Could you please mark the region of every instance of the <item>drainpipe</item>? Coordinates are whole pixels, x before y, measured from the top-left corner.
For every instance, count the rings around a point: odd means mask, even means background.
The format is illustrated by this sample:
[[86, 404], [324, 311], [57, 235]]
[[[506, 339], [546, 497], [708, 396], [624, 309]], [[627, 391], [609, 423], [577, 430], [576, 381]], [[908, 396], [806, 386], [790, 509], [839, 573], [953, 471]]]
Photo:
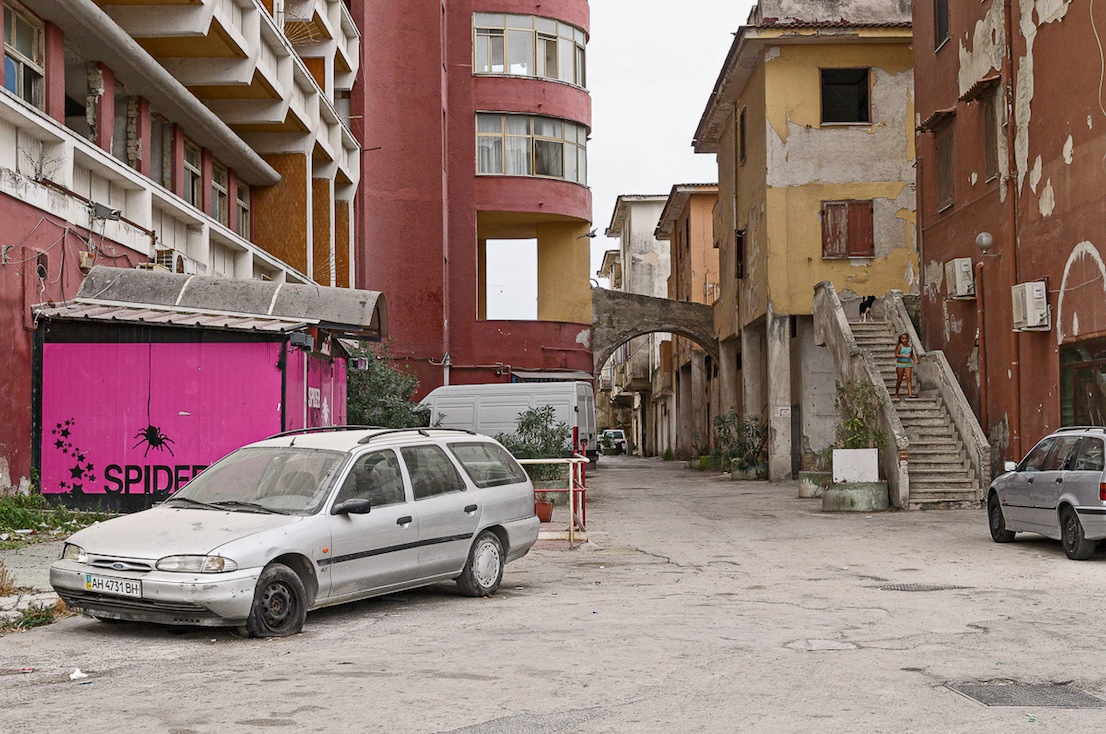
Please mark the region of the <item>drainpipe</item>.
[[[1019, 241], [1018, 228], [1018, 208], [1017, 165], [1015, 149], [1016, 133], [1014, 114], [1014, 83], [1012, 0], [1004, 0], [1006, 47], [1003, 61], [1006, 86], [1008, 164], [1008, 206], [1011, 238], [1011, 265], [1014, 284], [1019, 280], [1018, 256]], [[1021, 442], [1021, 424], [1020, 335], [1015, 331], [1010, 372], [1013, 397], [1010, 419], [1010, 450], [1016, 461], [1022, 457]]]
[[988, 375], [986, 367], [986, 350], [984, 316], [984, 298], [983, 279], [984, 273], [983, 260], [976, 264], [975, 286], [977, 303], [978, 355], [978, 366], [980, 378], [979, 398], [981, 422], [986, 433], [989, 422], [987, 410], [987, 389]]

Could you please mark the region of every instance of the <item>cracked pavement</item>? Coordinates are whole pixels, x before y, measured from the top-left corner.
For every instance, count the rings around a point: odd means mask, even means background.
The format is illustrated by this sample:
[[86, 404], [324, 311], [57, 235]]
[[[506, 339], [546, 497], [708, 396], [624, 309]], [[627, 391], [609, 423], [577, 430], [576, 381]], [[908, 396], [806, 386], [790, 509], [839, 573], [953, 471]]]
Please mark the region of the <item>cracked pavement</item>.
[[[0, 732], [141, 731], [192, 734], [235, 731], [490, 732], [1005, 732], [1019, 726], [1050, 733], [1101, 726], [1103, 710], [984, 706], [944, 687], [948, 683], [1007, 681], [1065, 683], [1106, 700], [1106, 674], [1101, 665], [1106, 633], [1095, 621], [1106, 604], [1106, 555], [1081, 564], [1067, 560], [1058, 543], [1028, 535], [1007, 546], [991, 543], [983, 510], [869, 514], [822, 514], [818, 499], [797, 499], [797, 483], [731, 482], [723, 475], [690, 471], [673, 461], [606, 456], [588, 484], [589, 543], [572, 550], [547, 542], [507, 568], [500, 594], [490, 599], [466, 599], [447, 584], [310, 613], [303, 634], [281, 640], [245, 640], [221, 630], [102, 623], [78, 617], [0, 639]], [[77, 667], [91, 676], [79, 682], [68, 679]]]

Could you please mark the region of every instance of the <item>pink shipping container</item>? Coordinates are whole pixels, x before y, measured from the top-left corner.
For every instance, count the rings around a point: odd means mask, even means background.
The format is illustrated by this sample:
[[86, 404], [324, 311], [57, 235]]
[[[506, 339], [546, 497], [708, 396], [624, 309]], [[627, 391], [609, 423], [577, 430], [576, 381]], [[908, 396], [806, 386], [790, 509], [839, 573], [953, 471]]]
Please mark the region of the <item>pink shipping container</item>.
[[33, 404], [33, 465], [38, 469], [43, 494], [72, 507], [100, 507], [126, 511], [143, 509], [165, 498], [218, 458], [243, 445], [288, 429], [345, 424], [347, 353], [338, 338], [380, 339], [386, 321], [383, 295], [366, 291], [97, 267], [90, 272], [75, 300], [65, 306], [39, 309], [35, 345]]

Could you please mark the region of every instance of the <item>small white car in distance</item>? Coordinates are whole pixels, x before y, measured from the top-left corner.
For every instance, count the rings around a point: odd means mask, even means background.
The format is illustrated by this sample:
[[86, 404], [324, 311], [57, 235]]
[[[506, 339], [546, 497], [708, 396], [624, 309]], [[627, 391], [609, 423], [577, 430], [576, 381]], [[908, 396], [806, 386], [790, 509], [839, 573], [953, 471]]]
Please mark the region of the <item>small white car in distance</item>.
[[236, 626], [255, 637], [292, 635], [300, 631], [309, 610], [452, 579], [467, 596], [489, 596], [499, 589], [505, 564], [524, 556], [537, 539], [539, 523], [533, 512], [533, 484], [509, 452], [493, 439], [466, 431], [442, 429], [376, 429], [328, 428], [285, 433], [244, 447], [216, 462], [160, 506], [103, 522], [73, 534], [49, 572], [52, 586], [69, 607], [94, 618], [205, 626]]

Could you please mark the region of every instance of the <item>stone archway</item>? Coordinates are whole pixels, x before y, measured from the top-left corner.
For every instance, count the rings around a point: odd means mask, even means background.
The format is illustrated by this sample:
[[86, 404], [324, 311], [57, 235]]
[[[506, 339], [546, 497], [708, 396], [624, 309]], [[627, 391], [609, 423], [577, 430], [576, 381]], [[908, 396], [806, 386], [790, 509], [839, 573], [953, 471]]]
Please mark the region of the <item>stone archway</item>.
[[713, 330], [713, 308], [707, 305], [646, 296], [592, 287], [593, 325], [592, 331], [593, 371], [598, 375], [606, 361], [620, 345], [635, 337], [654, 332], [670, 332], [690, 339], [703, 347], [714, 361], [719, 359], [719, 346]]

